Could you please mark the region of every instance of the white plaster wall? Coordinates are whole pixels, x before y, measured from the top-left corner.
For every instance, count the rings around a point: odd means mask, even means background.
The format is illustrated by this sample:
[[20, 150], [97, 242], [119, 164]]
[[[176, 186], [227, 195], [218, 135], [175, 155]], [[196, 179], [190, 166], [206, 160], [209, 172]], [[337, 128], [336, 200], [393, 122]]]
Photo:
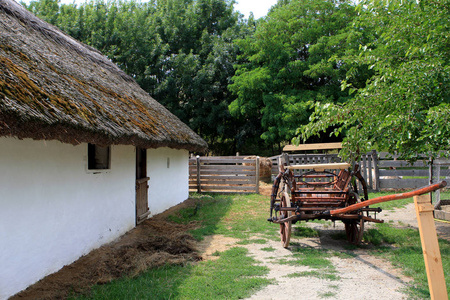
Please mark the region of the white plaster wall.
[[87, 173], [87, 144], [74, 146], [54, 141], [19, 140], [11, 137], [1, 137], [0, 142], [0, 299], [4, 299], [20, 291], [45, 276], [74, 261], [91, 250], [113, 240], [135, 226], [135, 151], [133, 146], [111, 146], [111, 170], [99, 174]]
[[[149, 183], [149, 197], [148, 202], [151, 215], [158, 214], [171, 207], [182, 202], [188, 198], [189, 194], [189, 152], [186, 150], [178, 150], [167, 148], [160, 148], [156, 149], [147, 149], [147, 173], [150, 178]], [[168, 168], [167, 159], [170, 160]]]

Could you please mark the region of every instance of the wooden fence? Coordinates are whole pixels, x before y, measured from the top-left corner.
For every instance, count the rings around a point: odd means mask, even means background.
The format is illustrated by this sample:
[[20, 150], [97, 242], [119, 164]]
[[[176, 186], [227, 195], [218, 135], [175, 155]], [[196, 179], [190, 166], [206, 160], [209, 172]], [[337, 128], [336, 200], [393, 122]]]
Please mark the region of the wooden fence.
[[398, 160], [398, 155], [392, 155], [383, 152], [379, 153], [379, 158], [377, 166], [379, 174], [379, 189], [407, 189], [418, 188], [430, 184], [430, 166], [428, 158], [424, 157], [412, 164], [409, 163], [403, 160]]
[[[432, 162], [430, 169], [430, 173], [432, 174], [432, 178], [430, 183], [435, 183], [439, 182], [443, 180], [450, 182], [450, 159], [438, 159]], [[446, 206], [450, 206], [450, 199], [446, 196], [447, 199], [441, 199], [441, 190], [437, 190], [434, 194], [433, 202], [437, 203], [436, 207], [440, 209], [441, 200], [444, 201]], [[445, 213], [441, 211], [440, 214], [443, 215], [447, 215], [444, 217], [440, 217], [440, 219], [450, 220], [450, 212], [445, 212]]]
[[[429, 184], [433, 178], [440, 178], [435, 163], [433, 168], [433, 163], [429, 161], [426, 157], [423, 157], [411, 165], [406, 161], [398, 159], [398, 156], [392, 155], [384, 152], [378, 153], [375, 150], [361, 156], [361, 160], [359, 163], [362, 175], [366, 180], [370, 191], [378, 191], [381, 189], [409, 189], [418, 188]], [[327, 163], [340, 162], [340, 158], [335, 154], [289, 154], [289, 164], [304, 164]], [[278, 155], [270, 158], [272, 161], [272, 178], [278, 174]]]
[[[377, 191], [384, 189], [411, 189], [420, 187], [443, 180], [450, 180], [450, 164], [448, 160], [438, 160], [430, 163], [425, 156], [413, 164], [407, 162], [387, 153], [372, 151], [362, 156], [359, 163], [362, 175], [366, 180], [370, 191]], [[259, 158], [242, 156], [225, 156], [223, 157], [194, 157], [189, 160], [189, 192], [197, 192], [240, 193], [259, 193]], [[289, 154], [289, 164], [311, 164], [340, 162], [340, 158], [335, 154]], [[272, 161], [272, 175], [273, 179], [278, 173], [278, 156], [268, 158]], [[302, 172], [300, 169], [294, 172]]]
[[189, 159], [189, 192], [239, 193], [259, 193], [259, 157], [253, 158], [242, 156], [203, 157], [202, 157], [199, 156]]

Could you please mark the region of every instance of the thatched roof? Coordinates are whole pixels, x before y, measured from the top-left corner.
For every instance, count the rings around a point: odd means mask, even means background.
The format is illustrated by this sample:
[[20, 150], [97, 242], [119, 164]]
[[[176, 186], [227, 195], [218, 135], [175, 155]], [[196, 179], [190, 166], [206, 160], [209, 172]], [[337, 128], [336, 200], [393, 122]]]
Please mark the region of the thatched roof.
[[198, 135], [140, 88], [138, 84], [98, 51], [73, 39], [55, 27], [37, 18], [13, 0], [0, 0], [0, 136], [14, 136], [19, 138], [54, 139], [73, 144], [88, 142], [104, 145], [113, 144], [128, 144], [147, 148], [168, 147], [200, 152], [206, 150], [207, 144]]

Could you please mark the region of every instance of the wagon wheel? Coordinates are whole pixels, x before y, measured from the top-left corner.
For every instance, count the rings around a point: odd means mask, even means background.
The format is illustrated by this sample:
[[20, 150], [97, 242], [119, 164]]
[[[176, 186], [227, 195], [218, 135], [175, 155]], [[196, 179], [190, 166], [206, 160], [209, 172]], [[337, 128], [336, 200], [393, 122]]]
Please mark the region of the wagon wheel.
[[360, 220], [352, 221], [348, 223], [345, 223], [345, 227], [347, 238], [347, 239], [351, 244], [358, 245], [361, 243], [363, 235], [364, 227], [364, 220]]
[[[345, 222], [345, 228], [347, 239], [351, 244], [358, 245], [361, 243], [363, 235], [364, 229], [364, 221], [362, 218], [358, 220], [352, 220]], [[361, 202], [360, 198], [354, 193], [350, 193], [348, 203], [349, 205]], [[353, 212], [356, 213], [362, 217], [362, 212]]]
[[[292, 221], [287, 221], [289, 222], [280, 223], [280, 235], [282, 244], [284, 248], [287, 248], [289, 245], [291, 235]], [[289, 197], [287, 193], [283, 193], [282, 198], [281, 196], [280, 206], [281, 208], [286, 207], [290, 207], [291, 205]], [[284, 218], [292, 216], [292, 212], [288, 211], [283, 211], [281, 212], [280, 213], [280, 218]]]

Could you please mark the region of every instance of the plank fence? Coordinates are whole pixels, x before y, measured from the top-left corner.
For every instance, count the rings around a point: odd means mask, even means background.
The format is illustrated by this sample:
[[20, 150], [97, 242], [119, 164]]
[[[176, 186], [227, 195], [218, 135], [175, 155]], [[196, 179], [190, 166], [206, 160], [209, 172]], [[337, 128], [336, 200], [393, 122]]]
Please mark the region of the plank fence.
[[[435, 182], [440, 181], [436, 178], [443, 180], [450, 178], [449, 166], [450, 164], [448, 160], [438, 160], [433, 163], [427, 157], [423, 156], [413, 164], [403, 160], [399, 160], [397, 155], [393, 155], [383, 152], [379, 153], [375, 150], [361, 156], [359, 163], [361, 173], [366, 180], [370, 191], [378, 191], [384, 189], [415, 189], [430, 184], [435, 177]], [[289, 154], [289, 164], [307, 164], [330, 163], [341, 162], [340, 158], [335, 154]], [[279, 156], [270, 157], [272, 164], [272, 179], [278, 174], [278, 160]], [[447, 172], [447, 176], [440, 175], [441, 168]], [[301, 170], [296, 170], [300, 175]]]
[[[443, 180], [450, 180], [450, 160], [436, 160], [432, 163], [424, 156], [413, 164], [403, 160], [398, 159], [398, 156], [375, 151], [362, 155], [359, 163], [362, 175], [366, 179], [369, 191], [377, 191], [389, 189], [414, 189]], [[259, 193], [260, 163], [259, 157], [241, 156], [199, 157], [189, 159], [189, 192], [235, 193]], [[289, 154], [289, 164], [313, 164], [342, 162], [337, 154]], [[268, 158], [272, 161], [272, 179], [278, 175], [278, 161], [279, 155]], [[433, 202], [440, 200], [440, 195], [437, 191]], [[294, 171], [300, 175], [301, 170]]]
[[[434, 160], [431, 166], [430, 171], [432, 175], [432, 179], [430, 183], [436, 183], [444, 180], [450, 183], [450, 159], [444, 159], [440, 159]], [[441, 190], [434, 191], [434, 197], [433, 202], [436, 203], [435, 208], [436, 208], [435, 213], [437, 218], [445, 220], [450, 221], [450, 210], [448, 209], [442, 212], [442, 206], [450, 207], [450, 199], [446, 196], [447, 199], [441, 199]]]
[[202, 157], [199, 156], [189, 159], [189, 192], [232, 193], [259, 193], [259, 157], [234, 156]]
[[389, 153], [381, 152], [379, 154], [379, 158], [377, 166], [379, 174], [380, 189], [414, 189], [430, 184], [430, 163], [428, 158], [423, 156], [418, 160], [412, 164], [403, 160], [398, 160], [398, 155], [390, 155]]

